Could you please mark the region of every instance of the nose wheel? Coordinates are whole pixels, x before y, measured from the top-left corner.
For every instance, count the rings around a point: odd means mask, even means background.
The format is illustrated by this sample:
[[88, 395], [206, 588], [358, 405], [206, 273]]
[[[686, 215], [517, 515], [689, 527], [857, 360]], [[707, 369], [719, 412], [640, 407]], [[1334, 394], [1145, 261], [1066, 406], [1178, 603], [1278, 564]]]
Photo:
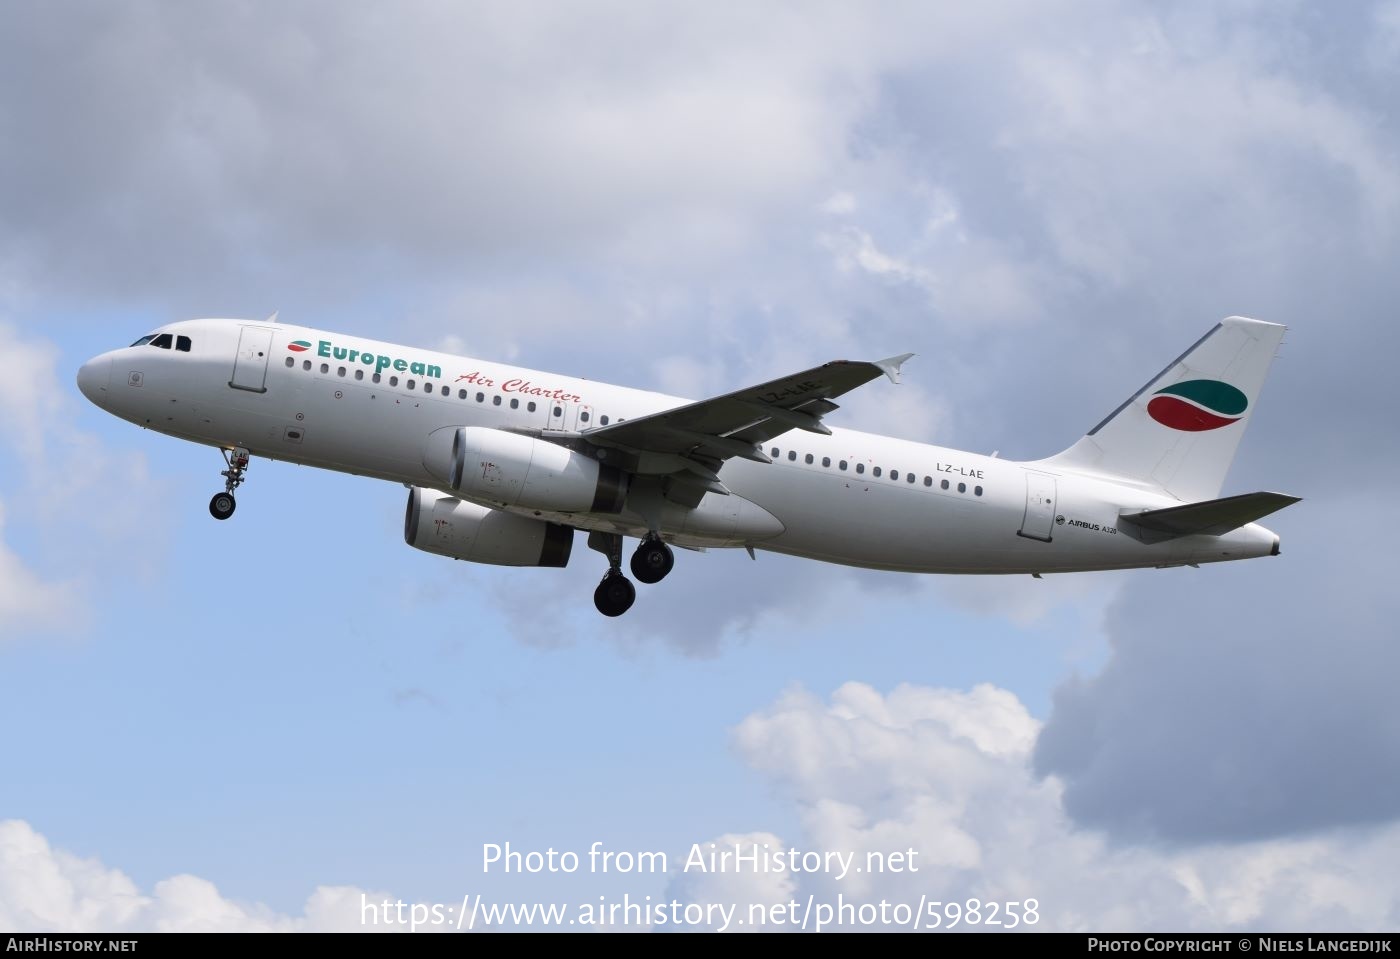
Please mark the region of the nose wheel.
[[236, 500], [232, 494], [224, 492], [215, 494], [212, 498], [209, 505], [209, 510], [214, 519], [225, 520], [232, 516], [236, 508]]
[[215, 494], [209, 504], [209, 512], [217, 520], [226, 520], [233, 515], [236, 508], [234, 492], [245, 480], [245, 474], [248, 468], [251, 456], [248, 450], [243, 448], [221, 450], [228, 468], [221, 473], [226, 482], [224, 492]]

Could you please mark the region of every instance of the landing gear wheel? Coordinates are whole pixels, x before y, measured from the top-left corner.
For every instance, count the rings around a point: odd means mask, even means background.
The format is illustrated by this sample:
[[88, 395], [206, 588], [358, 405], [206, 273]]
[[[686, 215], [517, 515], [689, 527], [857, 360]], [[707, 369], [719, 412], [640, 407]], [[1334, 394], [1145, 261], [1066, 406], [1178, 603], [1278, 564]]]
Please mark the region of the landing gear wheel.
[[659, 583], [674, 567], [674, 553], [668, 545], [659, 539], [648, 538], [641, 542], [631, 558], [630, 567], [633, 574], [639, 582], [646, 584]]
[[233, 515], [236, 507], [236, 501], [232, 494], [226, 492], [215, 494], [209, 504], [209, 511], [216, 520], [226, 520]]
[[619, 572], [609, 571], [595, 590], [594, 601], [599, 612], [606, 616], [613, 617], [620, 616], [632, 607], [636, 597], [636, 590], [632, 583]]

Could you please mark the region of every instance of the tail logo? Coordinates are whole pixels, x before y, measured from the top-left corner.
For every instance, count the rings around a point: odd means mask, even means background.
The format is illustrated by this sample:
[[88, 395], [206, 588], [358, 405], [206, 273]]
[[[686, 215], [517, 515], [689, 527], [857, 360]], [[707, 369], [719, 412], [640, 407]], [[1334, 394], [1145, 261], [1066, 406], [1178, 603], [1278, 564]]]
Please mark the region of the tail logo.
[[1216, 380], [1189, 380], [1176, 383], [1157, 391], [1147, 405], [1147, 410], [1152, 419], [1165, 426], [1180, 431], [1199, 432], [1217, 429], [1237, 422], [1248, 408], [1248, 400], [1244, 393], [1232, 385]]
[[312, 344], [308, 341], [298, 340], [288, 344], [288, 350], [292, 352], [304, 352], [310, 349]]

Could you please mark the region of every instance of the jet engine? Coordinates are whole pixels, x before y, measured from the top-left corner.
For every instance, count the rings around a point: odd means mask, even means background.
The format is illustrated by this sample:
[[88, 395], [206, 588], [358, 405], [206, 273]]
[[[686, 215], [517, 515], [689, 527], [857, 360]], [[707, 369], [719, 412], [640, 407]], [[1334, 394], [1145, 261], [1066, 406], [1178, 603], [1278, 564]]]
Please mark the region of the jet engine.
[[445, 481], [449, 487], [472, 498], [506, 506], [557, 512], [619, 513], [623, 507], [628, 489], [627, 475], [616, 468], [550, 442], [500, 430], [477, 427], [447, 427], [431, 433], [424, 452], [423, 465], [433, 475]]
[[456, 559], [486, 564], [527, 567], [564, 567], [568, 564], [574, 536], [573, 528], [499, 511], [432, 490], [415, 487], [410, 490], [405, 519], [405, 542], [414, 548]]

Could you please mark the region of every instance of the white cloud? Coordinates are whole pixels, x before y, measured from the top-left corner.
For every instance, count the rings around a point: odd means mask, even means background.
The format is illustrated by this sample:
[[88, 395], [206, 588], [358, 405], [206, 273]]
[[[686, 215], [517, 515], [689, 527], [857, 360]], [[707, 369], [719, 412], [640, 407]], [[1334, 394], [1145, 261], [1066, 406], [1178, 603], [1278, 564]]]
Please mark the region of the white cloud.
[[52, 343], [38, 338], [24, 337], [10, 325], [0, 321], [0, 353], [6, 357], [7, 366], [6, 375], [0, 378], [0, 408], [6, 412], [0, 419], [0, 435], [22, 456], [25, 468], [37, 472], [46, 472], [49, 449], [44, 436], [60, 420], [56, 415], [63, 406], [67, 390], [60, 387], [55, 374], [58, 352]]
[[911, 284], [922, 289], [932, 297], [937, 294], [937, 282], [930, 272], [906, 260], [881, 250], [869, 232], [856, 226], [847, 226], [838, 232], [823, 235], [822, 241], [834, 254], [838, 268], [844, 270], [860, 269], [872, 275], [894, 282]]
[[820, 211], [827, 214], [839, 216], [853, 213], [857, 210], [858, 204], [856, 199], [850, 192], [838, 191], [830, 196], [818, 206]]
[[[17, 618], [7, 621], [6, 635], [15, 635], [23, 625], [73, 623], [84, 615], [84, 591], [78, 587], [103, 575], [114, 551], [122, 551], [122, 565], [141, 572], [158, 563], [166, 526], [159, 503], [160, 487], [149, 474], [144, 455], [113, 447], [76, 425], [76, 403], [71, 374], [59, 374], [57, 348], [43, 337], [27, 336], [8, 324], [0, 323], [0, 355], [7, 357], [7, 374], [0, 378], [0, 456], [9, 461], [0, 476], [0, 608], [10, 610]], [[28, 534], [23, 552], [3, 537], [8, 528]], [[140, 550], [125, 550], [124, 545], [139, 542]], [[112, 502], [120, 494], [120, 507]]]
[[5, 540], [5, 505], [0, 501], [0, 624], [0, 639], [7, 639], [22, 635], [25, 630], [32, 627], [48, 627], [70, 623], [73, 612], [81, 606], [71, 582], [48, 582], [25, 566], [20, 556], [8, 546]]
[[[392, 927], [361, 924], [361, 889], [321, 885], [308, 899], [300, 915], [283, 915], [261, 904], [240, 903], [224, 897], [211, 882], [192, 875], [179, 875], [157, 882], [151, 891], [143, 892], [127, 875], [94, 859], [85, 859], [52, 847], [46, 838], [23, 820], [0, 820], [0, 927], [16, 932], [122, 932], [126, 931], [195, 932], [389, 931]], [[370, 903], [385, 900], [385, 894], [364, 893]]]
[[[755, 849], [782, 856], [787, 849], [776, 835], [770, 833], [724, 834], [710, 843], [696, 843], [680, 861], [691, 866], [679, 872], [667, 887], [666, 898], [706, 906], [707, 915], [722, 917], [736, 902], [760, 904], [769, 907], [790, 901], [796, 895], [796, 883], [790, 874], [740, 869], [726, 854], [736, 848]], [[709, 928], [730, 933], [753, 930], [732, 921], [726, 926], [717, 918], [708, 924]]]
[[[1309, 838], [1181, 848], [1110, 844], [1097, 834], [1074, 829], [1064, 811], [1059, 780], [1035, 777], [1029, 758], [1040, 727], [1012, 693], [984, 684], [967, 692], [903, 685], [885, 695], [861, 683], [847, 683], [824, 702], [802, 689], [740, 722], [733, 737], [739, 754], [792, 804], [802, 825], [801, 836], [764, 839], [787, 847], [856, 853], [858, 863], [868, 854], [915, 850], [918, 872], [852, 875], [841, 881], [828, 873], [800, 874], [781, 893], [833, 902], [839, 893], [859, 901], [919, 902], [921, 896], [945, 902], [1039, 900], [1042, 929], [1119, 931], [1165, 929], [1386, 930], [1400, 921], [1394, 860], [1400, 852], [1400, 826], [1332, 833]], [[705, 901], [749, 901], [754, 877], [710, 877], [704, 889]]]
[[1369, 250], [1394, 239], [1400, 178], [1390, 160], [1390, 148], [1365, 110], [1318, 88], [1316, 82], [1277, 71], [1265, 56], [1233, 56], [1224, 30], [1210, 56], [1191, 57], [1181, 46], [1164, 47], [1147, 56], [1111, 49], [1091, 63], [1045, 50], [1027, 51], [1018, 62], [1027, 95], [1022, 121], [1004, 144], [1026, 159], [1016, 173], [1043, 217], [1060, 260], [1108, 286], [1147, 282], [1172, 260], [1190, 263], [1202, 276], [1201, 260], [1220, 256], [1223, 248], [1249, 248], [1279, 260], [1300, 255], [1296, 245], [1313, 243], [1306, 236], [1234, 233], [1244, 226], [1277, 222], [1285, 198], [1294, 217], [1312, 212], [1341, 217], [1361, 231], [1358, 237]]

